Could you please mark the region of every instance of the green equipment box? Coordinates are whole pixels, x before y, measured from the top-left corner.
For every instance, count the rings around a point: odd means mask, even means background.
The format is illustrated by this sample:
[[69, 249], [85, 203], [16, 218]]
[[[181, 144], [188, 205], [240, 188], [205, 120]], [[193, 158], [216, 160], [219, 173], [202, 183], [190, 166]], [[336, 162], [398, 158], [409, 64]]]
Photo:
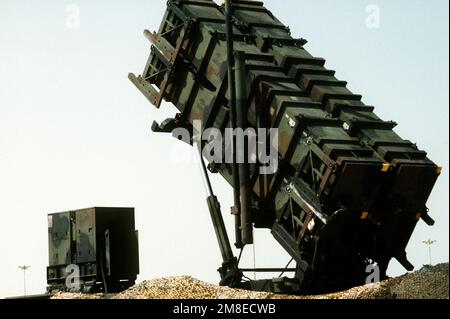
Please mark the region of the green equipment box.
[[75, 291], [92, 292], [96, 291], [109, 292], [115, 292], [123, 290], [133, 285], [139, 272], [138, 239], [135, 227], [134, 208], [101, 208], [97, 207], [53, 214], [48, 214], [49, 265], [47, 272], [48, 293], [52, 293], [56, 291]]

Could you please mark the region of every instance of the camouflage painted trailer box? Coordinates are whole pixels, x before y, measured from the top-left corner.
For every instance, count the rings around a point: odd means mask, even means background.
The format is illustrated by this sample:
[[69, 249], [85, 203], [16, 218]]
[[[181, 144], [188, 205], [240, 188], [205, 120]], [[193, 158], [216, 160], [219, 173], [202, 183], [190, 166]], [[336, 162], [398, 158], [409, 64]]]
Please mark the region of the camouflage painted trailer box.
[[135, 229], [134, 208], [102, 208], [98, 207], [48, 215], [49, 265], [47, 269], [47, 279], [49, 292], [64, 290], [79, 290], [87, 292], [105, 289], [105, 282], [108, 292], [123, 290], [133, 284], [139, 272], [139, 264], [137, 232]]
[[[336, 78], [335, 71], [326, 68], [324, 59], [312, 56], [304, 47], [306, 40], [292, 38], [289, 29], [258, 1], [232, 1], [233, 13], [234, 50], [245, 53], [247, 126], [253, 128], [278, 128], [279, 168], [273, 175], [259, 175], [258, 165], [250, 165], [252, 196], [252, 221], [255, 227], [269, 228], [275, 238], [297, 263], [296, 277], [302, 290], [340, 289], [365, 282], [367, 265], [376, 263], [384, 276], [391, 258], [395, 258], [409, 270], [413, 267], [406, 258], [406, 247], [416, 225], [422, 219], [431, 226], [434, 222], [428, 214], [426, 203], [441, 171], [414, 143], [403, 139], [394, 132], [395, 122], [382, 120], [374, 112], [374, 107], [363, 104], [361, 96], [351, 92], [346, 88], [347, 83]], [[230, 103], [227, 68], [227, 50], [224, 8], [209, 0], [169, 0], [167, 10], [158, 33], [145, 32], [146, 37], [153, 43], [149, 60], [141, 76], [130, 75], [130, 79], [151, 103], [159, 108], [163, 100], [174, 104], [180, 113], [160, 125], [154, 124], [154, 131], [167, 132], [179, 127], [192, 129], [194, 121], [202, 121], [201, 131], [214, 127], [223, 131], [231, 126], [229, 117]], [[211, 162], [209, 166], [212, 172], [218, 172], [232, 185], [231, 165]]]

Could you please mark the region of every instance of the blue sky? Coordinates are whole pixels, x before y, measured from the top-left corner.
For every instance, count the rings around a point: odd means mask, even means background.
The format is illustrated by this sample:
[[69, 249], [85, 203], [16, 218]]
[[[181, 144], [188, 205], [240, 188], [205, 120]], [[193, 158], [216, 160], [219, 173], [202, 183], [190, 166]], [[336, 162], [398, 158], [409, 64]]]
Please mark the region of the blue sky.
[[[47, 264], [47, 213], [94, 206], [136, 206], [137, 226], [140, 232], [141, 279], [188, 274], [210, 282], [217, 282], [220, 257], [205, 202], [205, 195], [198, 167], [190, 163], [180, 163], [174, 160], [174, 150], [188, 152], [184, 145], [179, 145], [168, 136], [153, 134], [150, 129], [152, 121], [174, 116], [174, 108], [166, 104], [157, 112], [127, 79], [128, 72], [141, 73], [149, 53], [149, 43], [142, 35], [143, 29], [158, 30], [167, 1], [143, 0], [124, 1], [88, 0], [0, 0], [0, 205], [1, 209], [0, 240], [2, 282], [0, 296], [22, 294], [22, 275], [17, 266], [25, 263], [33, 267], [28, 271], [28, 289], [30, 293], [43, 293], [45, 285], [45, 268]], [[429, 202], [430, 211], [437, 224], [432, 229], [420, 222], [408, 248], [409, 259], [418, 267], [428, 262], [428, 252], [422, 241], [431, 238], [438, 240], [433, 247], [433, 262], [448, 261], [448, 150], [449, 112], [448, 73], [448, 0], [358, 0], [344, 1], [268, 0], [265, 5], [290, 28], [295, 36], [309, 39], [307, 48], [313, 55], [327, 58], [327, 68], [336, 69], [338, 78], [348, 81], [350, 90], [362, 95], [367, 104], [376, 106], [376, 113], [384, 119], [399, 122], [397, 131], [403, 138], [415, 141], [435, 161], [445, 168]], [[289, 258], [266, 231], [257, 231], [256, 266], [276, 266], [287, 263]], [[213, 177], [213, 183], [226, 213], [232, 202], [231, 189], [219, 178]], [[367, 7], [374, 3], [380, 10], [380, 28], [366, 28]], [[80, 12], [80, 28], [67, 28], [71, 5], [76, 5]], [[405, 271], [393, 261], [390, 274], [400, 274]], [[250, 248], [242, 261], [252, 267], [252, 252]], [[232, 218], [226, 214], [227, 227], [232, 231]]]

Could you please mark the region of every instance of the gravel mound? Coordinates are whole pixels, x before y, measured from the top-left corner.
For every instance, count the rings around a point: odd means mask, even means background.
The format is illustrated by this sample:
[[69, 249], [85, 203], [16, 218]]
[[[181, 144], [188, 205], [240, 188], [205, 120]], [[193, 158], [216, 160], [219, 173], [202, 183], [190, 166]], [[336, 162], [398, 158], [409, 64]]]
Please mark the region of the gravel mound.
[[61, 293], [56, 294], [52, 299], [449, 299], [449, 288], [448, 275], [450, 266], [446, 263], [435, 266], [426, 266], [419, 271], [388, 280], [380, 283], [358, 287], [342, 292], [324, 295], [312, 296], [291, 296], [260, 292], [255, 292], [218, 286], [206, 283], [188, 276], [174, 277], [145, 281], [119, 294], [114, 295]]
[[398, 279], [398, 282], [394, 282], [391, 286], [391, 292], [399, 299], [449, 299], [449, 265], [448, 264], [441, 264], [433, 267], [429, 266], [426, 266], [421, 270], [412, 274], [403, 276]]

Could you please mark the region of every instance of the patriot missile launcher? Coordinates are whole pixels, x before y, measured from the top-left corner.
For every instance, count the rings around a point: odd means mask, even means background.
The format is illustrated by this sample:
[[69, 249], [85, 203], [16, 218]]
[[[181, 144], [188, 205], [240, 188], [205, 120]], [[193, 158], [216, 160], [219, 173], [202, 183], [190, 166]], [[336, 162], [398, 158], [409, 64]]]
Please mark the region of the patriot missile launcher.
[[[324, 59], [312, 56], [305, 48], [307, 40], [293, 38], [288, 27], [282, 23], [259, 1], [227, 1], [221, 6], [210, 0], [168, 0], [166, 12], [158, 32], [145, 31], [144, 35], [152, 42], [151, 53], [142, 75], [129, 74], [129, 78], [149, 101], [159, 109], [164, 101], [174, 104], [179, 111], [174, 118], [153, 125], [153, 131], [173, 133], [182, 129], [191, 133], [190, 144], [204, 147], [209, 141], [197, 137], [207, 132], [219, 132], [226, 136], [230, 132], [253, 130], [257, 138], [257, 148], [252, 148], [250, 134], [245, 135], [246, 141], [241, 148], [234, 134], [230, 143], [223, 142], [224, 153], [238, 154], [229, 161], [223, 160], [227, 156], [200, 157], [209, 191], [208, 203], [223, 258], [223, 264], [220, 270], [221, 284], [233, 287], [287, 293], [311, 293], [343, 289], [366, 283], [369, 267], [377, 268], [383, 280], [391, 258], [396, 258], [408, 271], [414, 268], [407, 258], [406, 247], [418, 222], [422, 220], [429, 225], [434, 225], [426, 204], [442, 168], [427, 158], [427, 153], [395, 133], [396, 122], [381, 120], [374, 112], [374, 107], [364, 104], [361, 96], [349, 91], [346, 82], [335, 78], [335, 71], [326, 68]], [[242, 249], [253, 242], [253, 228], [267, 228], [296, 264], [295, 268], [263, 269], [240, 269], [238, 259], [233, 254], [219, 204], [208, 178], [209, 173], [219, 173], [233, 187], [236, 248]], [[245, 281], [243, 275], [246, 271], [293, 272], [292, 278]], [[275, 166], [254, 159], [269, 152], [276, 148]], [[242, 153], [245, 160], [238, 160]], [[276, 139], [271, 133], [276, 130]]]

